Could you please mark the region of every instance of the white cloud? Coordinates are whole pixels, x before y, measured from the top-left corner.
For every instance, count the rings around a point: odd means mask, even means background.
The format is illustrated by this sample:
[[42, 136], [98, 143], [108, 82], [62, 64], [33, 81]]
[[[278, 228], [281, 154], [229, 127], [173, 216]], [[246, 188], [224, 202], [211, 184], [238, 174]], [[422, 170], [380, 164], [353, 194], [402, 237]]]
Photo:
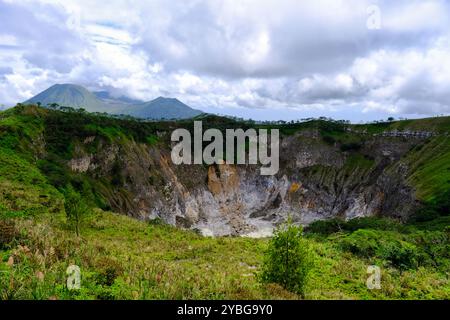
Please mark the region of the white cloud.
[[106, 2], [82, 0], [34, 0], [0, 1], [0, 102], [11, 103], [24, 100], [57, 82], [75, 82], [93, 89], [106, 89], [135, 98], [147, 100], [160, 95], [177, 97], [197, 108], [241, 113], [258, 118], [282, 116], [296, 118], [319, 112], [340, 116], [364, 117], [364, 112], [378, 116], [384, 114], [432, 114], [450, 112], [450, 31], [450, 5], [445, 1], [375, 1], [381, 11], [381, 30], [367, 30], [367, 7], [374, 2], [366, 0], [300, 2], [293, 0], [202, 1], [143, 1], [119, 0]]
[[439, 29], [448, 22], [447, 2], [438, 0], [432, 1], [413, 0], [406, 3], [402, 2], [399, 4], [393, 3], [389, 10], [389, 14], [387, 14], [383, 20], [383, 27], [387, 28], [395, 32], [422, 32], [426, 30], [434, 31]]

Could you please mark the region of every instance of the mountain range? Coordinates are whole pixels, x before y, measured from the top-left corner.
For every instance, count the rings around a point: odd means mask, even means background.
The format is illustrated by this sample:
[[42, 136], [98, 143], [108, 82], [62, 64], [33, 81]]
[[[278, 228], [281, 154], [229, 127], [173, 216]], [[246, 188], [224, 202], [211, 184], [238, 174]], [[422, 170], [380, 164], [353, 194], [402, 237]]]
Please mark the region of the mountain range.
[[203, 113], [203, 112], [192, 108], [175, 98], [171, 98], [159, 97], [153, 100], [146, 102], [129, 98], [124, 96], [118, 97], [112, 96], [109, 92], [105, 91], [92, 92], [79, 85], [71, 84], [56, 84], [38, 94], [25, 102], [25, 104], [35, 104], [39, 103], [43, 106], [49, 106], [53, 104], [57, 104], [61, 106], [77, 108], [83, 108], [90, 112], [104, 112], [114, 114], [122, 114], [145, 119], [183, 119], [195, 117]]

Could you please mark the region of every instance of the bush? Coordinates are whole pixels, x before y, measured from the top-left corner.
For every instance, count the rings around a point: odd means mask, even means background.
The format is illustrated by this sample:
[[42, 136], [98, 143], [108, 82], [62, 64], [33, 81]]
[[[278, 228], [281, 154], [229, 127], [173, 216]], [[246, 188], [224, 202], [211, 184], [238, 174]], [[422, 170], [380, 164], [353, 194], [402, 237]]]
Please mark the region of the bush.
[[375, 256], [379, 248], [379, 242], [380, 235], [374, 230], [368, 230], [362, 229], [356, 231], [342, 239], [340, 244], [343, 250], [348, 251], [354, 254], [362, 257], [369, 258]]
[[347, 231], [351, 231], [351, 232], [355, 231], [359, 229], [369, 229], [391, 231], [402, 231], [406, 228], [402, 224], [395, 220], [387, 218], [371, 217], [361, 217], [359, 218], [351, 219], [345, 223], [344, 228]]
[[64, 204], [67, 217], [69, 222], [74, 228], [78, 237], [80, 234], [80, 228], [82, 224], [90, 213], [90, 209], [80, 194], [75, 191], [71, 185], [68, 185], [65, 191], [65, 204]]
[[96, 265], [96, 269], [98, 269], [99, 273], [97, 277], [97, 283], [106, 286], [112, 286], [116, 278], [123, 274], [123, 269], [121, 265], [116, 261], [107, 257], [103, 257], [99, 259]]
[[323, 220], [319, 220], [312, 223], [305, 228], [306, 233], [312, 233], [324, 235], [328, 235], [341, 231], [343, 231], [343, 228], [346, 223], [344, 220], [337, 218], [333, 218], [335, 219]]
[[445, 232], [435, 231], [417, 231], [411, 235], [412, 240], [415, 245], [420, 248], [418, 260], [419, 265], [428, 265], [439, 268], [443, 270], [448, 270], [448, 266], [450, 257], [450, 237], [449, 233]]
[[302, 236], [303, 228], [292, 224], [291, 219], [287, 223], [281, 226], [276, 230], [274, 235], [270, 242], [266, 252], [261, 276], [261, 280], [266, 283], [277, 283], [281, 285], [286, 289], [304, 296], [309, 274], [313, 265], [311, 251], [306, 241]]
[[323, 135], [325, 136], [322, 136], [323, 141], [328, 144], [330, 145], [334, 145], [336, 141], [335, 138], [331, 137], [333, 136], [327, 135]]
[[417, 260], [419, 255], [418, 250], [416, 246], [410, 243], [403, 241], [393, 241], [382, 244], [379, 249], [379, 253], [380, 257], [388, 261], [395, 267], [401, 270], [413, 269], [418, 267], [418, 262]]
[[349, 151], [357, 151], [361, 149], [362, 147], [363, 146], [359, 143], [353, 142], [349, 143], [345, 143], [340, 146], [340, 150], [344, 152]]
[[366, 258], [372, 258], [374, 257], [382, 259], [386, 261], [393, 266], [401, 270], [415, 268], [418, 266], [419, 250], [415, 244], [402, 240], [402, 236], [393, 232], [359, 229], [341, 240], [340, 244], [343, 250], [348, 251], [356, 255]]
[[450, 215], [450, 189], [435, 198], [434, 200], [422, 204], [422, 206], [410, 218], [409, 222], [417, 224], [418, 223], [428, 222], [437, 219], [441, 217], [445, 217]]
[[324, 235], [329, 235], [334, 233], [343, 231], [348, 232], [352, 232], [361, 229], [365, 229], [401, 231], [405, 230], [405, 226], [396, 221], [392, 219], [373, 217], [360, 217], [362, 218], [357, 218], [346, 221], [342, 219], [337, 218], [326, 220], [320, 220], [312, 223], [304, 230], [309, 233], [314, 233]]
[[17, 235], [17, 230], [16, 230], [14, 221], [0, 218], [0, 249], [7, 248], [16, 237]]

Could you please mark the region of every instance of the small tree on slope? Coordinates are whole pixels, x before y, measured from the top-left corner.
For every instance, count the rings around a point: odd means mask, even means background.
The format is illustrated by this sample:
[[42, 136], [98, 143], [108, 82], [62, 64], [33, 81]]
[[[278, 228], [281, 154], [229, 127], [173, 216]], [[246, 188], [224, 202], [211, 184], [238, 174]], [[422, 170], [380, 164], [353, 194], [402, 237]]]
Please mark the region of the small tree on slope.
[[309, 274], [313, 266], [312, 253], [307, 241], [303, 237], [303, 228], [300, 226], [294, 226], [290, 217], [287, 222], [276, 229], [273, 237], [270, 241], [264, 260], [261, 276], [261, 280], [266, 283], [277, 283], [281, 285], [287, 290], [298, 293], [304, 297]]
[[80, 234], [80, 228], [82, 223], [86, 218], [90, 212], [90, 209], [80, 194], [74, 190], [74, 188], [70, 184], [66, 187], [65, 194], [65, 204], [64, 204], [67, 217], [69, 222], [74, 228], [77, 236], [81, 235]]

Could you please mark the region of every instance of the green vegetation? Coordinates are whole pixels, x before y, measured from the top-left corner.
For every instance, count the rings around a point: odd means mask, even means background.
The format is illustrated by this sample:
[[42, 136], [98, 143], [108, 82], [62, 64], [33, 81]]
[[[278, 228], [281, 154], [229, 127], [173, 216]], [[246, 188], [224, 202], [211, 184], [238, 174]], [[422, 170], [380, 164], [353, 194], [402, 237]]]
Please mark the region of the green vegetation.
[[348, 221], [337, 219], [315, 222], [308, 226], [307, 231], [311, 236], [327, 239], [332, 238], [338, 235], [337, 244], [342, 250], [383, 265], [397, 268], [398, 270], [415, 269], [419, 267], [431, 267], [446, 273], [450, 266], [450, 235], [446, 226], [435, 230], [424, 224], [409, 224], [405, 225], [390, 219], [375, 218], [359, 218]]
[[418, 197], [425, 202], [430, 203], [435, 202], [437, 197], [450, 190], [450, 136], [445, 136], [439, 136], [435, 137], [430, 141], [421, 147], [414, 148], [405, 160], [405, 161], [411, 168], [412, 173], [409, 179], [410, 183], [416, 187]]
[[282, 285], [286, 289], [304, 296], [309, 274], [313, 265], [312, 257], [308, 242], [302, 238], [303, 228], [292, 224], [290, 218], [288, 222], [278, 227], [269, 243], [262, 269], [261, 280], [266, 283], [277, 283]]
[[[302, 297], [275, 284], [260, 284], [257, 274], [261, 271], [269, 242], [264, 239], [232, 238], [204, 238], [193, 232], [180, 230], [163, 224], [150, 224], [119, 215], [98, 210], [87, 222], [79, 238], [64, 222], [47, 218], [15, 219], [15, 228], [21, 235], [0, 251], [0, 298], [5, 299], [298, 299]], [[347, 234], [335, 233], [325, 237], [309, 233], [303, 240], [315, 257], [309, 280], [304, 289], [306, 299], [449, 299], [450, 293], [446, 271], [429, 266], [407, 269], [395, 267], [380, 257], [370, 257], [349, 252], [340, 242]], [[367, 266], [375, 263], [382, 268], [382, 290], [368, 290], [365, 284]], [[66, 286], [66, 269], [71, 263], [81, 267], [82, 285], [81, 290], [69, 291]], [[433, 237], [423, 236], [430, 247], [437, 240]], [[391, 251], [391, 256], [403, 257], [402, 252]], [[446, 259], [439, 250], [434, 254]]]
[[151, 134], [153, 135], [149, 135], [146, 140], [147, 140], [147, 143], [152, 146], [158, 144], [159, 140], [159, 137], [157, 135]]
[[54, 213], [59, 212], [62, 206], [63, 198], [54, 187], [48, 184], [44, 175], [34, 166], [23, 157], [19, 156], [9, 149], [0, 148], [0, 216], [27, 216], [48, 213]]
[[345, 165], [347, 170], [349, 171], [357, 169], [369, 169], [374, 165], [374, 161], [368, 157], [360, 154], [355, 154], [348, 157], [346, 162]]
[[86, 219], [89, 214], [91, 210], [88, 206], [85, 201], [80, 194], [75, 191], [71, 185], [68, 185], [65, 191], [65, 201], [64, 205], [66, 214], [67, 215], [67, 219], [74, 228], [77, 236], [80, 237], [80, 230], [81, 226]]
[[[307, 227], [303, 236], [299, 228], [292, 226], [280, 230], [272, 240], [230, 237], [216, 238], [203, 237], [192, 231], [179, 230], [160, 221], [144, 222], [110, 212], [110, 200], [126, 196], [121, 188], [120, 162], [112, 163], [112, 177], [95, 179], [85, 174], [72, 172], [66, 164], [79, 149], [93, 154], [98, 147], [112, 141], [115, 145], [125, 148], [134, 143], [163, 146], [168, 140], [162, 133], [172, 130], [174, 122], [144, 122], [131, 119], [120, 120], [103, 115], [94, 115], [79, 111], [48, 110], [31, 106], [19, 106], [0, 114], [0, 299], [302, 299], [450, 299], [448, 274], [450, 257], [449, 230], [449, 178], [450, 149], [448, 136], [436, 136], [411, 149], [404, 161], [410, 168], [409, 182], [414, 186], [423, 205], [407, 224], [384, 218], [363, 218], [346, 221], [338, 219], [316, 222]], [[394, 128], [435, 127], [439, 130], [448, 130], [448, 118], [415, 121], [405, 121], [355, 126], [346, 123], [320, 124], [322, 120], [282, 125], [283, 134], [292, 134], [305, 128], [319, 128], [320, 138], [332, 140], [347, 155], [344, 174], [358, 174], [373, 167], [374, 160], [360, 153], [362, 135], [352, 135], [342, 128], [350, 127], [380, 132]], [[79, 265], [82, 273], [81, 290], [68, 291], [66, 269], [71, 264]], [[371, 290], [366, 287], [367, 267], [375, 264], [382, 269], [381, 290]], [[205, 126], [245, 127], [233, 120], [208, 115]], [[332, 168], [318, 165], [310, 168], [311, 174], [321, 175]], [[191, 121], [180, 121], [176, 124], [191, 129]], [[309, 254], [314, 257], [313, 264], [307, 263]]]

